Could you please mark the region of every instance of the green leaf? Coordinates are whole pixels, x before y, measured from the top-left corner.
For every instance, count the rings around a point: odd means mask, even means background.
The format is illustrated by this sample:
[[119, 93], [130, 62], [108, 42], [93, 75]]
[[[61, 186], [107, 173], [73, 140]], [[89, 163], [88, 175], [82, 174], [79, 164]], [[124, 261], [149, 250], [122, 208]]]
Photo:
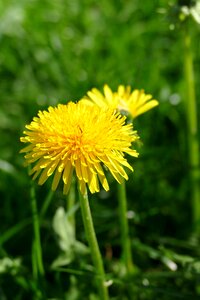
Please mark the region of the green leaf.
[[59, 268], [57, 267], [62, 267], [69, 264], [70, 263], [71, 263], [74, 257], [72, 253], [72, 252], [66, 252], [62, 254], [55, 259], [51, 265], [51, 268], [54, 269]]
[[51, 267], [54, 268], [60, 267], [66, 265], [67, 265], [73, 261], [76, 255], [84, 255], [88, 253], [89, 251], [87, 246], [86, 246], [82, 243], [76, 240], [75, 235], [75, 229], [73, 225], [69, 220], [70, 215], [68, 215], [65, 211], [63, 207], [59, 207], [56, 211], [56, 212], [53, 219], [53, 228], [58, 238], [58, 243], [60, 248], [62, 252], [53, 262]]
[[70, 252], [75, 242], [75, 232], [74, 228], [68, 219], [64, 209], [63, 207], [59, 207], [56, 211], [56, 212], [53, 219], [53, 228], [58, 237], [58, 243], [60, 247], [61, 250], [65, 252]]
[[21, 266], [21, 260], [20, 258], [12, 259], [9, 257], [5, 257], [1, 259], [0, 260], [0, 274], [7, 273], [9, 273], [13, 275], [17, 274], [19, 269]]

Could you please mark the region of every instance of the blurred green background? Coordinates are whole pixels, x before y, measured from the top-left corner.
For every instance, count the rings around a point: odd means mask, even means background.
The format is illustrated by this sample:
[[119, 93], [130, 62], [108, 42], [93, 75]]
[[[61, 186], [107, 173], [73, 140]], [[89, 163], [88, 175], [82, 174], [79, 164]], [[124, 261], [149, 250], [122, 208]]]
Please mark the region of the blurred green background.
[[[119, 84], [130, 85], [134, 88], [144, 89], [160, 102], [160, 106], [135, 120], [134, 126], [141, 137], [141, 143], [137, 146], [141, 156], [133, 161], [135, 171], [127, 183], [130, 230], [134, 262], [138, 268], [139, 274], [129, 282], [121, 276], [118, 210], [116, 195], [116, 184], [110, 177], [111, 187], [110, 192], [92, 196], [91, 205], [98, 238], [105, 261], [106, 270], [113, 282], [110, 288], [111, 299], [129, 299], [126, 293], [126, 285], [132, 285], [134, 289], [133, 299], [191, 299], [197, 299], [200, 295], [200, 243], [192, 228], [187, 140], [186, 135], [186, 120], [184, 107], [185, 95], [185, 82], [183, 68], [182, 26], [177, 17], [179, 7], [172, 1], [156, 0], [152, 1], [128, 0], [77, 1], [59, 0], [55, 1], [45, 0], [18, 1], [4, 0], [0, 2], [0, 193], [0, 299], [40, 299], [37, 293], [40, 288], [33, 280], [31, 262], [32, 230], [29, 187], [30, 183], [23, 157], [19, 152], [23, 145], [18, 141], [25, 127], [39, 111], [70, 100], [77, 101], [92, 87], [102, 88], [106, 82], [115, 91]], [[41, 224], [42, 242], [46, 272], [47, 299], [98, 299], [95, 293], [95, 287], [91, 282], [91, 262], [87, 251], [81, 251], [77, 254], [69, 250], [65, 258], [69, 261], [59, 265], [67, 268], [65, 272], [51, 268], [53, 261], [62, 254], [52, 221], [58, 208], [68, 204], [60, 189], [54, 195], [43, 216]], [[191, 21], [190, 29], [196, 79], [196, 89], [199, 108], [200, 48], [200, 25]], [[36, 186], [39, 211], [49, 196], [50, 182], [41, 187]], [[76, 212], [76, 238], [86, 244], [79, 207]]]

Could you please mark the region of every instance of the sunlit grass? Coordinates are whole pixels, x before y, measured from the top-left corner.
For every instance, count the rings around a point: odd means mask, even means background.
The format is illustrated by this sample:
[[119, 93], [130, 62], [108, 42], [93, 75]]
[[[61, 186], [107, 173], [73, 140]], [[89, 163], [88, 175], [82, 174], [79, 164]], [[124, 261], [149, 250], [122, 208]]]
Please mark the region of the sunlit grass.
[[[126, 274], [122, 257], [122, 243], [119, 214], [117, 184], [111, 176], [107, 177], [110, 187], [110, 192], [101, 191], [92, 196], [90, 203], [93, 220], [106, 274], [106, 279], [111, 299], [120, 300], [131, 300], [130, 293], [137, 299], [151, 300], [190, 299], [199, 297], [199, 236], [192, 223], [192, 209], [190, 194], [192, 187], [188, 177], [190, 170], [188, 155], [185, 103], [186, 98], [186, 87], [184, 73], [183, 28], [184, 18], [192, 13], [198, 19], [198, 9], [194, 6], [180, 12], [180, 6], [159, 0], [144, 3], [140, 1], [103, 1], [99, 3], [93, 1], [53, 2], [48, 0], [44, 2], [37, 1], [8, 1], [0, 5], [0, 49], [0, 88], [1, 92], [0, 109], [0, 192], [1, 196], [0, 223], [0, 270], [1, 280], [0, 299], [66, 299], [75, 300], [84, 299], [95, 300], [99, 299], [96, 283], [99, 279], [95, 272], [85, 234], [77, 192], [72, 192], [69, 203], [60, 186], [55, 192], [51, 192], [51, 180], [41, 187], [35, 186], [41, 241], [43, 264], [45, 270], [43, 284], [36, 277], [32, 265], [35, 261], [37, 250], [33, 245], [34, 235], [31, 206], [30, 189], [30, 179], [23, 165], [23, 157], [19, 153], [21, 146], [19, 140], [25, 125], [29, 123], [39, 110], [44, 110], [59, 103], [65, 104], [70, 100], [77, 101], [94, 87], [101, 91], [106, 82], [114, 92], [122, 84], [150, 93], [159, 101], [159, 106], [134, 121], [134, 127], [140, 136], [140, 141], [137, 145], [137, 149], [140, 154], [140, 159], [130, 159], [130, 164], [134, 166], [135, 173], [127, 172], [129, 179], [126, 185], [130, 247], [136, 273]], [[200, 56], [199, 55], [199, 24], [190, 23], [191, 52], [193, 56], [197, 107], [199, 109], [200, 90], [198, 85]], [[199, 131], [196, 137], [197, 142], [199, 137]]]

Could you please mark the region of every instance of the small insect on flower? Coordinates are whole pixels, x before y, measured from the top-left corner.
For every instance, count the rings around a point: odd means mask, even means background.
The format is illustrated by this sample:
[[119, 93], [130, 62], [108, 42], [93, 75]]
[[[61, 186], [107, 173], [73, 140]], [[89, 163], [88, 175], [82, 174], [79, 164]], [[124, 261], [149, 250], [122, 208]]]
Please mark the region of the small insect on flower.
[[159, 104], [157, 100], [153, 99], [151, 94], [145, 94], [144, 90], [140, 90], [136, 89], [131, 92], [131, 87], [127, 86], [119, 85], [117, 92], [113, 92], [108, 85], [104, 85], [104, 95], [98, 89], [94, 88], [90, 91], [88, 91], [87, 95], [82, 99], [88, 103], [94, 103], [101, 107], [109, 107], [113, 109], [116, 109], [126, 114], [131, 116], [129, 117], [135, 118], [140, 115], [153, 108]]
[[137, 151], [131, 148], [133, 142], [138, 139], [136, 131], [133, 131], [132, 124], [125, 124], [126, 117], [117, 112], [112, 109], [103, 109], [97, 106], [93, 106], [87, 105], [83, 100], [76, 103], [70, 102], [65, 105], [60, 104], [54, 108], [49, 106], [48, 111], [39, 111], [38, 116], [33, 118], [32, 122], [26, 126], [25, 136], [20, 138], [21, 142], [30, 144], [20, 151], [26, 153], [25, 158], [28, 164], [34, 164], [32, 169], [30, 175], [34, 174], [33, 179], [39, 178], [38, 184], [42, 185], [53, 173], [52, 189], [56, 191], [61, 177], [64, 184], [63, 194], [67, 194], [70, 187], [72, 177], [74, 169], [78, 180], [81, 193], [85, 194], [87, 185], [92, 194], [100, 190], [99, 182], [106, 191], [110, 189], [104, 171], [104, 167], [109, 170], [113, 177], [121, 184], [123, 178], [128, 179], [127, 172], [123, 169], [126, 167], [133, 171], [131, 166], [127, 161], [125, 154], [137, 157], [138, 155]]

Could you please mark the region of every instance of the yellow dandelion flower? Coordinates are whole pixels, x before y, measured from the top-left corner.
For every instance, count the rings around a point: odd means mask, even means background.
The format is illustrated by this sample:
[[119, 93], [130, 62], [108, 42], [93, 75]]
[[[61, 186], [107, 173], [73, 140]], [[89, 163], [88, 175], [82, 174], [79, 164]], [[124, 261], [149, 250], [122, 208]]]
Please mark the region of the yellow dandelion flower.
[[83, 194], [86, 192], [86, 184], [92, 194], [100, 190], [99, 181], [105, 190], [109, 190], [109, 186], [103, 169], [108, 169], [116, 180], [121, 183], [123, 178], [128, 179], [127, 172], [123, 169], [126, 167], [133, 170], [124, 156], [126, 153], [137, 158], [138, 153], [131, 148], [132, 143], [138, 138], [136, 131], [132, 131], [132, 124], [125, 125], [126, 117], [121, 115], [111, 109], [102, 109], [95, 105], [89, 106], [83, 100], [76, 103], [70, 102], [66, 105], [59, 104], [56, 108], [49, 107], [47, 111], [39, 111], [38, 117], [34, 117], [30, 125], [26, 125], [26, 131], [24, 131], [24, 137], [21, 137], [21, 142], [30, 144], [20, 151], [26, 153], [25, 158], [28, 164], [35, 163], [29, 175], [34, 174], [33, 179], [39, 177], [38, 183], [41, 185], [54, 173], [52, 188], [55, 191], [61, 178], [64, 183], [64, 194], [68, 193], [74, 169], [78, 180], [80, 189]]
[[108, 85], [104, 85], [104, 95], [98, 89], [94, 88], [86, 94], [88, 95], [83, 98], [87, 103], [94, 103], [101, 107], [105, 107], [105, 106], [113, 108], [131, 115], [132, 118], [135, 118], [141, 114], [142, 114], [158, 105], [158, 100], [152, 99], [152, 95], [148, 94], [145, 94], [144, 90], [140, 90], [136, 89], [132, 91], [130, 86], [126, 86], [120, 85], [118, 88], [117, 92], [113, 92]]

